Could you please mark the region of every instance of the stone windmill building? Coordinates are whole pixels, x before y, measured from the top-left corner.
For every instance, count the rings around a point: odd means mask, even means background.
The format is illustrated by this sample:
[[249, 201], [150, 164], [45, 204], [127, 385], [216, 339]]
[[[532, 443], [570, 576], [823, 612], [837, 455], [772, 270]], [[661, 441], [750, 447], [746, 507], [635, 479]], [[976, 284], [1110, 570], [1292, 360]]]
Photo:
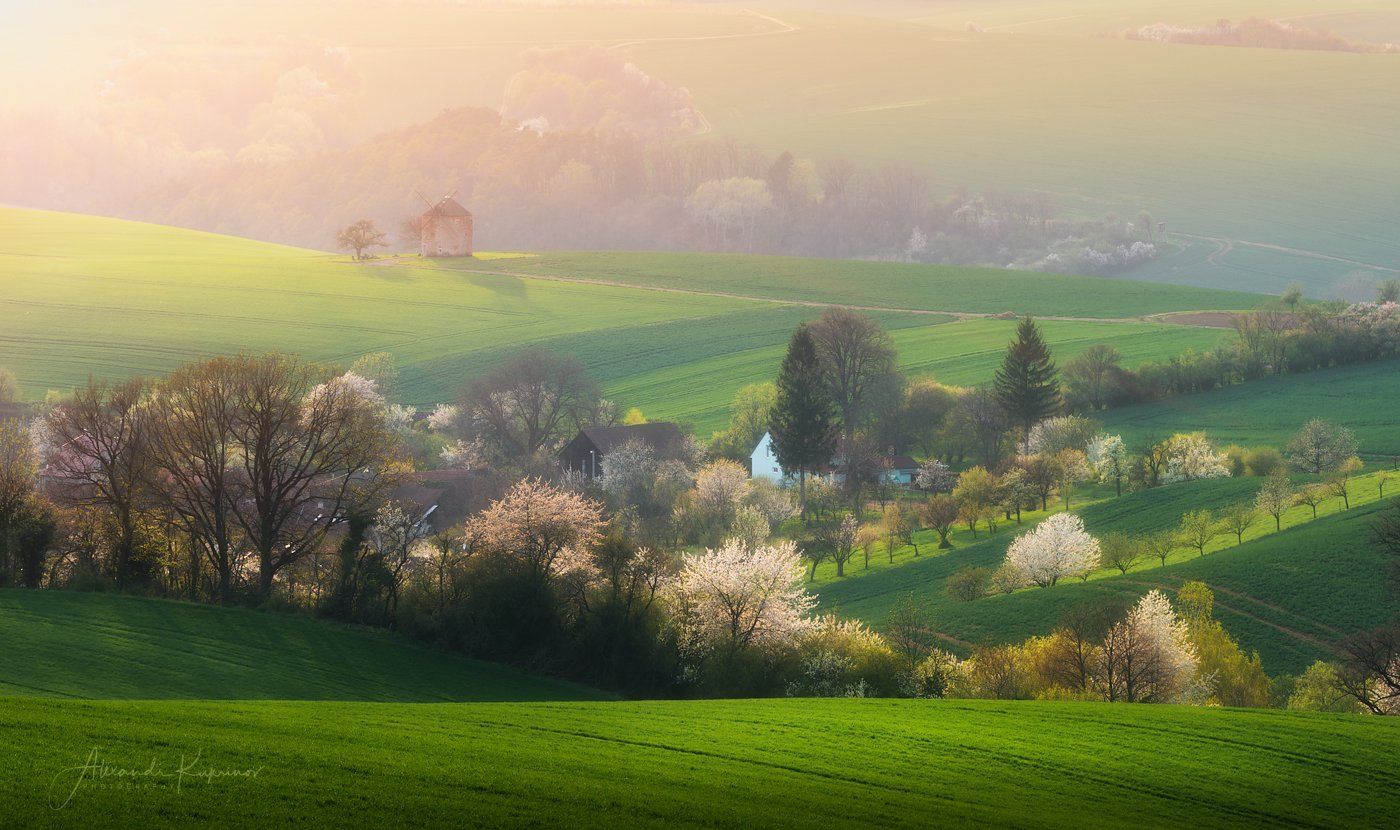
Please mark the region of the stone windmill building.
[[429, 207], [420, 217], [419, 223], [420, 235], [420, 254], [424, 256], [441, 257], [473, 256], [473, 215], [450, 195]]

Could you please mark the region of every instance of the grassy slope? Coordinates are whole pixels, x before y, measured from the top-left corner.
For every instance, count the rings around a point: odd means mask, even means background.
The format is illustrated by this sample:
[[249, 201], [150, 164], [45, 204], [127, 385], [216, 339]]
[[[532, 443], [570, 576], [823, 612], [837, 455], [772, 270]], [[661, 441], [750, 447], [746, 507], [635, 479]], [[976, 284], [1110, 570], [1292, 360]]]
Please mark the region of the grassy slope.
[[[394, 705], [330, 703], [159, 703], [5, 701], [0, 740], [26, 751], [0, 753], [0, 796], [11, 818], [26, 826], [266, 826], [296, 814], [309, 827], [372, 826], [768, 827], [897, 826], [1361, 826], [1393, 812], [1398, 804], [1388, 769], [1400, 743], [1400, 722], [1355, 716], [1093, 704], [851, 700], [847, 699], [576, 704]], [[173, 774], [183, 761], [194, 772], [257, 770], [257, 777], [187, 778], [145, 777], [129, 788], [79, 781], [78, 768], [94, 753], [110, 768]]]
[[1270, 444], [1282, 448], [1310, 417], [1319, 417], [1346, 425], [1354, 431], [1364, 454], [1382, 457], [1400, 455], [1400, 432], [1395, 425], [1395, 413], [1400, 410], [1400, 361], [1390, 360], [1301, 374], [1270, 378], [1224, 389], [1108, 411], [1100, 414], [1107, 428], [1122, 435], [1133, 446], [1151, 435], [1166, 436], [1178, 431], [1205, 430], [1218, 443]]
[[1004, 270], [808, 258], [731, 255], [680, 257], [670, 254], [605, 252], [552, 252], [524, 259], [501, 260], [469, 265], [503, 271], [558, 276], [586, 276], [632, 285], [684, 289], [699, 289], [796, 301], [991, 314], [1008, 312], [1093, 318], [1135, 317], [1188, 308], [1233, 310], [1253, 308], [1262, 298], [1240, 292], [1071, 275], [1039, 274]]
[[[739, 350], [630, 375], [611, 384], [610, 391], [623, 401], [655, 401], [644, 410], [654, 418], [677, 418], [694, 422], [703, 436], [727, 423], [729, 399], [716, 394], [716, 389], [772, 380], [786, 350], [786, 331], [781, 343]], [[934, 326], [907, 327], [892, 332], [902, 369], [911, 376], [931, 376], [944, 383], [969, 386], [988, 383], [1004, 357], [1007, 345], [1015, 338], [1016, 321], [974, 319]], [[1042, 321], [1042, 331], [1058, 362], [1068, 361], [1094, 343], [1112, 343], [1124, 356], [1124, 364], [1135, 367], [1150, 360], [1160, 360], [1191, 350], [1205, 350], [1227, 335], [1218, 330], [1161, 324], [1060, 321]]]
[[296, 617], [203, 605], [113, 595], [2, 590], [0, 598], [0, 695], [58, 696], [101, 699], [145, 698], [280, 699], [437, 702], [596, 699], [603, 696], [592, 690], [418, 646], [382, 631], [359, 629]]
[[[1196, 8], [1183, 20], [1158, 2], [1138, 14], [1120, 4], [1057, 0], [948, 10], [941, 29], [901, 22], [774, 12], [802, 30], [762, 39], [634, 46], [627, 51], [647, 71], [690, 88], [718, 132], [812, 158], [842, 155], [912, 163], [926, 170], [936, 186], [1048, 191], [1062, 210], [1095, 216], [1111, 209], [1129, 217], [1146, 207], [1172, 231], [1263, 242], [1400, 268], [1400, 251], [1384, 210], [1400, 176], [1400, 111], [1384, 106], [1385, 91], [1400, 82], [1400, 61], [1391, 55], [1175, 46], [1096, 38], [1096, 32], [1158, 21], [1208, 23], [1223, 15]], [[1317, 294], [1357, 267], [1237, 245], [1209, 262], [1164, 266], [1155, 276], [1176, 282], [1277, 292], [1299, 277]], [[1043, 34], [1017, 24], [1058, 20], [1074, 30]], [[961, 30], [968, 19], [990, 26], [994, 17], [1001, 27], [976, 36]], [[1100, 29], [1085, 24], [1094, 16], [1118, 21]], [[761, 76], [766, 83], [735, 82]]]
[[[945, 594], [945, 581], [953, 572], [968, 566], [996, 567], [1019, 528], [1004, 525], [997, 535], [947, 552], [937, 552], [930, 538], [918, 560], [901, 551], [897, 565], [835, 581], [825, 569], [817, 589], [824, 607], [882, 626], [893, 603], [910, 591], [933, 611], [936, 628], [951, 639], [944, 645], [965, 653], [968, 644], [1014, 640], [1048, 632], [1069, 605], [1090, 596], [1116, 596], [1130, 601], [1155, 586], [1174, 591], [1184, 580], [1203, 579], [1216, 591], [1216, 615], [1247, 649], [1258, 649], [1268, 672], [1299, 672], [1314, 660], [1330, 656], [1330, 647], [1349, 633], [1383, 623], [1392, 614], [1392, 601], [1383, 581], [1384, 561], [1366, 540], [1377, 508], [1374, 484], [1360, 483], [1353, 488], [1353, 510], [1338, 513], [1339, 504], [1325, 506], [1315, 522], [1305, 506], [1285, 513], [1283, 533], [1273, 533], [1272, 518], [1265, 517], [1246, 533], [1244, 544], [1237, 547], [1233, 535], [1221, 535], [1200, 558], [1193, 549], [1179, 549], [1163, 568], [1154, 558], [1139, 564], [1122, 577], [1115, 571], [1099, 571], [1086, 583], [1070, 581], [1049, 589], [1032, 589], [962, 603]], [[1232, 479], [1165, 487], [1094, 504], [1079, 511], [1091, 533], [1122, 532], [1137, 534], [1171, 529], [1189, 509], [1218, 509], [1253, 498], [1259, 479]]]
[[[1012, 295], [1037, 314], [1076, 314], [1077, 296], [1089, 296], [1084, 314], [1117, 317], [1173, 310], [1248, 306], [1256, 297], [1098, 279], [842, 262], [692, 255], [610, 254], [480, 259], [465, 265], [471, 273], [409, 265], [354, 265], [338, 257], [225, 237], [91, 217], [0, 209], [0, 310], [8, 323], [0, 335], [0, 364], [14, 369], [29, 397], [79, 384], [90, 374], [111, 378], [163, 372], [194, 356], [263, 348], [296, 352], [313, 359], [345, 363], [368, 351], [393, 351], [401, 370], [404, 401], [422, 405], [453, 399], [463, 380], [530, 342], [581, 358], [616, 399], [654, 415], [695, 421], [704, 433], [722, 424], [732, 393], [743, 384], [772, 378], [792, 327], [821, 313], [820, 307], [522, 278], [494, 271], [525, 271], [721, 291], [747, 284], [749, 292], [791, 301], [816, 296], [883, 306], [998, 311]], [[977, 320], [940, 334], [945, 315], [878, 312], [897, 337], [907, 369], [963, 382], [980, 381], [1011, 334], [1012, 322]], [[1051, 343], [1074, 350], [1094, 338], [1116, 342], [1131, 360], [1167, 356], [1189, 346], [1206, 347], [1220, 335], [1212, 330], [1113, 323], [1063, 323], [1050, 332]]]

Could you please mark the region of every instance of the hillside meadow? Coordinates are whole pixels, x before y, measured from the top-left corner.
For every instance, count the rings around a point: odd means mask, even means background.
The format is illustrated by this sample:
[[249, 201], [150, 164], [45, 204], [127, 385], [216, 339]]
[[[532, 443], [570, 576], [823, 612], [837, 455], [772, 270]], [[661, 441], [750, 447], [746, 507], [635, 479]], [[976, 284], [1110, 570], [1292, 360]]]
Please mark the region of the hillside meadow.
[[1106, 411], [1099, 415], [1109, 431], [1122, 434], [1130, 446], [1136, 446], [1152, 436], [1164, 437], [1179, 431], [1205, 431], [1217, 445], [1232, 444], [1285, 446], [1308, 419], [1316, 417], [1342, 424], [1354, 432], [1363, 455], [1387, 463], [1400, 453], [1400, 433], [1394, 416], [1400, 411], [1400, 361], [1385, 360], [1305, 373], [1266, 378], [1234, 386]]
[[[962, 568], [999, 566], [1011, 541], [1040, 514], [1027, 514], [1027, 524], [1002, 523], [995, 535], [972, 539], [960, 532], [953, 550], [939, 551], [935, 533], [919, 534], [921, 556], [915, 558], [909, 548], [897, 548], [894, 567], [885, 563], [886, 553], [878, 550], [872, 559], [883, 564], [866, 572], [858, 562], [848, 565], [846, 579], [835, 579], [830, 565], [819, 569], [815, 589], [823, 608], [883, 628], [895, 603], [910, 593], [931, 612], [943, 647], [965, 655], [974, 644], [1015, 641], [1050, 632], [1068, 607], [1089, 599], [1135, 600], [1153, 587], [1172, 593], [1188, 580], [1203, 580], [1215, 593], [1215, 614], [1246, 651], [1258, 650], [1269, 674], [1300, 672], [1316, 659], [1336, 659], [1335, 645], [1354, 632], [1387, 622], [1393, 605], [1383, 578], [1384, 558], [1370, 543], [1371, 524], [1382, 509], [1374, 479], [1367, 477], [1352, 484], [1352, 510], [1342, 511], [1339, 499], [1323, 505], [1315, 521], [1308, 506], [1293, 507], [1283, 515], [1282, 532], [1275, 532], [1272, 516], [1259, 517], [1238, 545], [1233, 534], [1223, 532], [1208, 545], [1204, 557], [1185, 545], [1177, 548], [1164, 565], [1148, 557], [1121, 575], [1115, 569], [1097, 569], [1085, 583], [1071, 578], [1050, 589], [1031, 588], [964, 602], [946, 593], [947, 578]], [[1078, 510], [1087, 530], [1098, 536], [1115, 532], [1136, 536], [1174, 529], [1185, 512], [1203, 509], [1218, 512], [1234, 504], [1251, 502], [1262, 479], [1234, 478], [1169, 485], [1091, 504]]]
[[[24, 395], [37, 400], [48, 389], [68, 390], [88, 379], [161, 374], [194, 357], [274, 349], [344, 366], [365, 353], [389, 351], [400, 368], [403, 402], [423, 406], [454, 400], [462, 384], [528, 344], [577, 356], [618, 402], [652, 416], [693, 422], [703, 436], [724, 424], [728, 402], [740, 386], [773, 378], [791, 330], [835, 301], [866, 308], [894, 333], [905, 371], [957, 384], [987, 380], [1016, 323], [938, 313], [987, 314], [1011, 311], [1082, 319], [1047, 322], [1047, 338], [1063, 360], [1095, 342], [1115, 343], [1131, 364], [1214, 345], [1221, 331], [1144, 321], [1140, 318], [1175, 311], [1246, 308], [1262, 298], [1252, 295], [1103, 279], [891, 264], [677, 254], [483, 255], [468, 261], [434, 263], [413, 257], [352, 263], [347, 258], [215, 235], [93, 217], [0, 208], [0, 310], [8, 319], [0, 338], [0, 363], [16, 372]], [[1077, 312], [1077, 296], [1092, 297]]]
[[6, 644], [0, 663], [0, 695], [97, 699], [246, 699], [398, 701], [419, 702], [597, 699], [605, 696], [594, 690], [423, 647], [388, 632], [253, 610], [107, 594], [0, 589], [0, 641]]
[[29, 827], [207, 826], [260, 827], [296, 814], [307, 827], [535, 826], [618, 827], [1034, 826], [1052, 828], [1172, 826], [1255, 827], [1263, 825], [1358, 826], [1370, 824], [1399, 807], [1389, 777], [1389, 760], [1400, 747], [1400, 725], [1384, 719], [1259, 711], [1067, 703], [834, 699], [661, 702], [407, 705], [330, 702], [103, 701], [5, 700], [2, 736], [21, 751], [0, 753], [0, 794], [10, 819]]

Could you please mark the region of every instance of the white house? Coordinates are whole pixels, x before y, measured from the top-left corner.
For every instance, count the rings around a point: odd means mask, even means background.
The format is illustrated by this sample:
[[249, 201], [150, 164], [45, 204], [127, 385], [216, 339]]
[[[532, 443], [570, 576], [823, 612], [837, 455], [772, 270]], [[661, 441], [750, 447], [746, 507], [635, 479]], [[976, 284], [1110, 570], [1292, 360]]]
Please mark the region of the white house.
[[785, 477], [774, 451], [772, 436], [770, 432], [765, 432], [757, 445], [751, 453], [751, 479], [766, 479], [776, 484], [783, 484]]
[[[771, 433], [766, 431], [751, 454], [751, 479], [765, 479], [782, 486], [789, 486], [792, 482], [791, 477], [785, 476], [774, 451]], [[894, 455], [887, 459], [886, 477], [892, 482], [905, 486], [913, 486], [918, 473], [918, 464], [910, 457], [903, 455]], [[835, 459], [830, 466], [822, 469], [809, 471], [809, 478], [823, 478], [839, 483], [844, 480], [840, 459]]]

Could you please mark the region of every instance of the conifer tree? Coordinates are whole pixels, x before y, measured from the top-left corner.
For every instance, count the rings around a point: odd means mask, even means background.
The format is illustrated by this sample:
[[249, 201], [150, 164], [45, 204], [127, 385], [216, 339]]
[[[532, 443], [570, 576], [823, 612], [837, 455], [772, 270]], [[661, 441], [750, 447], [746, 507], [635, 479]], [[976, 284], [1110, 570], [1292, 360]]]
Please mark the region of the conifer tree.
[[817, 465], [828, 463], [835, 451], [837, 435], [837, 411], [827, 387], [815, 341], [808, 325], [803, 323], [793, 334], [777, 380], [777, 398], [772, 412], [771, 425], [775, 455], [784, 471], [798, 473], [802, 517], [806, 518], [805, 481], [806, 471]]
[[1049, 350], [1032, 318], [1027, 315], [1018, 326], [1017, 339], [1010, 344], [1001, 368], [996, 373], [993, 393], [996, 401], [1009, 418], [1023, 429], [1022, 440], [1028, 437], [1032, 425], [1060, 411], [1061, 397], [1057, 371]]

